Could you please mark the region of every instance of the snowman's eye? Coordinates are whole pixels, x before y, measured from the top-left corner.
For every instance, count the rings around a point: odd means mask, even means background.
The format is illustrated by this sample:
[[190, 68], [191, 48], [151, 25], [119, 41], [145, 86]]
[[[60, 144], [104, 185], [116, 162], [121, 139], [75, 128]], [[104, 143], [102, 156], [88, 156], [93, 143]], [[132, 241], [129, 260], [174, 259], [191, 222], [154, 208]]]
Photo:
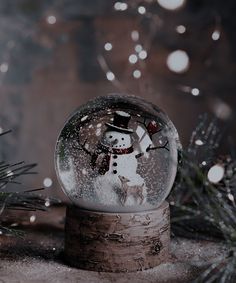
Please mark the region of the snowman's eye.
[[110, 140], [112, 137], [113, 136], [109, 136]]
[[124, 138], [121, 139], [124, 140]]

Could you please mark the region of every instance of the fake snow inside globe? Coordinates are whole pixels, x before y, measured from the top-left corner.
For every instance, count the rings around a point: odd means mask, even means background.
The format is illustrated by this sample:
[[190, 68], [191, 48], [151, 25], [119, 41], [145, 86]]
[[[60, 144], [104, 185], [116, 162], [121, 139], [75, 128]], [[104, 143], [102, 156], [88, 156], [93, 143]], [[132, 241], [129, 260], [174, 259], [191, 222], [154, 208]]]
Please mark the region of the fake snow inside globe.
[[156, 106], [137, 97], [114, 94], [97, 98], [80, 107], [67, 121], [58, 138], [55, 155], [55, 162], [57, 175], [64, 191], [74, 204], [82, 208], [96, 211], [119, 212], [134, 212], [152, 209], [159, 207], [169, 193], [175, 180], [178, 160], [178, 149], [179, 145], [177, 132], [173, 124], [166, 115]]

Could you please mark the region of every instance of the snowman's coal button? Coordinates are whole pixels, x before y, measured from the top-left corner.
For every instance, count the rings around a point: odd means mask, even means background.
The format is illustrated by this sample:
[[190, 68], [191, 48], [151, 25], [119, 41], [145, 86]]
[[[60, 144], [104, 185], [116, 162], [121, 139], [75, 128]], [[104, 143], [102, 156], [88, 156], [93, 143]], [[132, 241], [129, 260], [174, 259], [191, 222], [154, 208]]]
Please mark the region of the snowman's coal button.
[[113, 173], [116, 174], [117, 174], [117, 170], [113, 170]]
[[115, 162], [114, 161], [113, 166], [117, 166], [117, 163]]
[[117, 157], [117, 155], [114, 155], [113, 158], [116, 159]]

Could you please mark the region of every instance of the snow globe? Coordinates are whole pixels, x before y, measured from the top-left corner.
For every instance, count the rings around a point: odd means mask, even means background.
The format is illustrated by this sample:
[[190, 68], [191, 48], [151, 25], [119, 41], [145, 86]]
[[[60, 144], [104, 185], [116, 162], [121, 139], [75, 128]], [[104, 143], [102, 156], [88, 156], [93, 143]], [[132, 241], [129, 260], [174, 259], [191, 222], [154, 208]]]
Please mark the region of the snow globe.
[[118, 272], [145, 269], [158, 265], [167, 258], [169, 243], [169, 205], [165, 200], [173, 185], [177, 171], [179, 143], [177, 131], [168, 116], [156, 106], [138, 97], [118, 94], [112, 94], [107, 96], [97, 98], [80, 107], [66, 122], [58, 138], [55, 154], [55, 163], [58, 179], [64, 191], [72, 203], [67, 209], [65, 232], [65, 257], [69, 263], [80, 268], [93, 270]]

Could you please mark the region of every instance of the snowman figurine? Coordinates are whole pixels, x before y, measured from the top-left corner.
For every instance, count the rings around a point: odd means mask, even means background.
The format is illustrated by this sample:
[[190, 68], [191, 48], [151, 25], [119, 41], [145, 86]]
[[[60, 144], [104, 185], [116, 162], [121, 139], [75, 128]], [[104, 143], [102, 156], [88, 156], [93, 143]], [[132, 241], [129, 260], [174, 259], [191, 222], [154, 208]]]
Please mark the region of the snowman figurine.
[[134, 150], [132, 142], [132, 134], [134, 133], [133, 129], [128, 128], [128, 124], [131, 118], [130, 114], [123, 111], [116, 111], [114, 115], [113, 123], [106, 123], [107, 129], [104, 133], [102, 138], [97, 148], [92, 157], [91, 163], [93, 168], [97, 168], [99, 173], [93, 182], [94, 190], [100, 203], [111, 205], [117, 205], [130, 206], [146, 204], [147, 198], [147, 188], [144, 180], [137, 172], [138, 162], [138, 158], [146, 153], [140, 152], [140, 149], [145, 149], [153, 143], [147, 133], [145, 138], [139, 136], [140, 130], [136, 132], [140, 138], [145, 144], [138, 144], [138, 150]]

